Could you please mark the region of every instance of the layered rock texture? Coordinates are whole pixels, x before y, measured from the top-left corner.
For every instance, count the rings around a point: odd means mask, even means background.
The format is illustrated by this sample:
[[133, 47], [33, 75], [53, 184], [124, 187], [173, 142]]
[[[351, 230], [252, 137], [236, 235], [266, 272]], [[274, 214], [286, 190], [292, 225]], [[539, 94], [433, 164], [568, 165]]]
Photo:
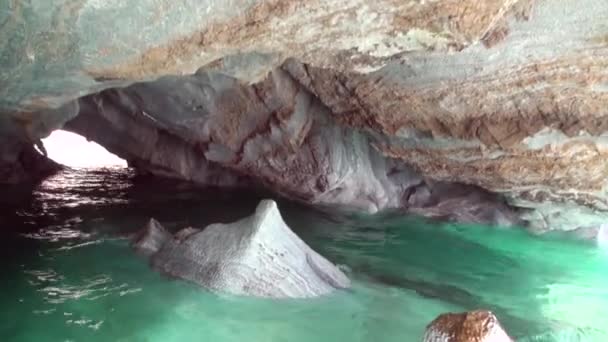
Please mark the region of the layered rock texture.
[[438, 317], [432, 322], [427, 327], [423, 341], [426, 342], [514, 342], [502, 328], [497, 318], [492, 312], [479, 310], [470, 312], [458, 313], [451, 313], [443, 314]]
[[172, 237], [158, 222], [151, 220], [132, 242], [135, 250], [150, 257], [154, 268], [165, 274], [187, 280], [213, 290], [239, 295], [273, 298], [306, 298], [324, 295], [336, 290], [350, 287], [350, 281], [337, 267], [306, 245], [284, 222], [274, 201], [270, 200], [262, 200], [258, 206], [254, 215], [233, 223], [225, 224], [213, 224], [203, 229], [185, 228]]
[[95, 140], [142, 171], [216, 186], [261, 186], [302, 202], [370, 211], [400, 209], [429, 216], [503, 224], [525, 224], [538, 233], [557, 228], [592, 236], [608, 218], [607, 174], [608, 60], [608, 2], [592, 0], [547, 0], [327, 1], [253, 0], [249, 1], [58, 1], [3, 1], [0, 5], [0, 64], [0, 116], [18, 127], [9, 129], [13, 140], [26, 144], [61, 126]]

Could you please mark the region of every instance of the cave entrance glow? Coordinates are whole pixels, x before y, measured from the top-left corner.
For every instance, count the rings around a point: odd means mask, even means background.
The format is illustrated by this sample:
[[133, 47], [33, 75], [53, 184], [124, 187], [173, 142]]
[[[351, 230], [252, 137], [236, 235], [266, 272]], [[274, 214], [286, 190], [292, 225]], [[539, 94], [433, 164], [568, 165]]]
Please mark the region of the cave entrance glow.
[[71, 167], [93, 168], [94, 167], [127, 167], [126, 161], [107, 151], [105, 148], [94, 142], [88, 141], [83, 137], [77, 134], [61, 130], [56, 130], [47, 138], [42, 140], [49, 158], [61, 164]]

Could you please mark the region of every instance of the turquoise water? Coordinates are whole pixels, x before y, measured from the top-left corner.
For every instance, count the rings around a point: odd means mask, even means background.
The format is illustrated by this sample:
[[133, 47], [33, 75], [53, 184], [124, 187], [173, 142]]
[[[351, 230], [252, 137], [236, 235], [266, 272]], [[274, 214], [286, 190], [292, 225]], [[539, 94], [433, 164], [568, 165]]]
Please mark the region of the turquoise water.
[[511, 335], [519, 341], [608, 341], [608, 254], [589, 244], [559, 236], [532, 237], [520, 230], [431, 222], [394, 215], [348, 217], [317, 212], [286, 202], [278, 203], [287, 221], [313, 248], [347, 269], [354, 283], [353, 289], [314, 300], [262, 300], [211, 293], [184, 282], [164, 278], [151, 270], [145, 261], [132, 253], [125, 237], [153, 215], [172, 230], [188, 225], [203, 226], [211, 222], [235, 220], [252, 212], [259, 198], [253, 195], [196, 189], [181, 184], [134, 178], [126, 171], [66, 172], [48, 181], [35, 191], [33, 198], [25, 198], [4, 212], [0, 225], [8, 234], [0, 243], [0, 256], [4, 264], [0, 286], [0, 341], [218, 341], [294, 341], [420, 341], [426, 325], [440, 313], [481, 308], [493, 310]]

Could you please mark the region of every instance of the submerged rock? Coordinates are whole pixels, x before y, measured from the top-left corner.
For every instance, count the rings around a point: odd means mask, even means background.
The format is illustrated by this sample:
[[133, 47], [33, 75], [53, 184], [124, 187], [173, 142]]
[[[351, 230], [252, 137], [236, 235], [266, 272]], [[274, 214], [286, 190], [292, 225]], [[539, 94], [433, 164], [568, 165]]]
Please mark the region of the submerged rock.
[[152, 266], [162, 273], [194, 282], [207, 288], [239, 295], [276, 298], [301, 298], [314, 297], [327, 294], [338, 288], [348, 288], [351, 282], [337, 267], [306, 245], [284, 222], [274, 201], [270, 200], [262, 200], [258, 206], [254, 215], [229, 224], [212, 224], [201, 231], [191, 228], [186, 228], [172, 237], [153, 219], [138, 236], [132, 246], [141, 253], [152, 257]]
[[447, 313], [441, 315], [428, 325], [425, 334], [423, 341], [426, 342], [512, 342], [512, 340], [503, 329], [495, 315], [491, 311], [478, 310], [474, 311], [461, 313]]

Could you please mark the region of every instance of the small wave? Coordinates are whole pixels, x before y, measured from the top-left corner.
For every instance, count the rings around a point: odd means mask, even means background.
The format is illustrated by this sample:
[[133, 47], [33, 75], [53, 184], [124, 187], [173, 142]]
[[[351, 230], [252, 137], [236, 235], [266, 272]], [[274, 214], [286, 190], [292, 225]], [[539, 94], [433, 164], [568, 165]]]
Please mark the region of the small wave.
[[119, 292], [119, 296], [123, 296], [134, 293], [138, 293], [138, 292], [142, 291], [142, 288], [132, 288], [134, 289], [130, 289], [122, 291]]
[[64, 280], [64, 278], [51, 270], [38, 271], [40, 270], [30, 270], [24, 272], [34, 277], [34, 280], [30, 280], [30, 284], [34, 286], [44, 286], [37, 290], [42, 293], [44, 301], [51, 304], [60, 304], [74, 300], [89, 300], [94, 301], [107, 296], [114, 295], [123, 296], [135, 293], [140, 292], [142, 288], [130, 288], [127, 283], [113, 284], [113, 279], [106, 275], [102, 275], [84, 280], [84, 284], [78, 285], [71, 285], [59, 283], [59, 280]]
[[53, 270], [49, 269], [47, 270], [25, 270], [24, 273], [34, 277], [34, 279], [30, 279], [30, 284], [35, 285], [39, 285], [45, 283], [52, 283], [57, 282], [63, 280], [63, 277]]
[[44, 240], [53, 242], [57, 242], [61, 240], [70, 239], [87, 239], [91, 237], [90, 233], [83, 232], [79, 230], [68, 228], [64, 226], [55, 226], [44, 229], [37, 232], [33, 233], [22, 234], [24, 237], [37, 240]]
[[85, 326], [93, 330], [99, 330], [99, 329], [104, 322], [104, 320], [101, 320], [97, 321], [84, 317], [76, 320], [67, 320], [65, 324], [72, 325]]
[[44, 310], [34, 310], [33, 313], [37, 315], [48, 315], [53, 313], [57, 310], [54, 308], [50, 309]]
[[56, 251], [66, 251], [79, 248], [88, 246], [92, 245], [96, 245], [101, 243], [105, 241], [102, 239], [98, 239], [100, 240], [96, 240], [88, 241], [86, 242], [73, 245], [65, 246], [61, 247], [56, 249]]

